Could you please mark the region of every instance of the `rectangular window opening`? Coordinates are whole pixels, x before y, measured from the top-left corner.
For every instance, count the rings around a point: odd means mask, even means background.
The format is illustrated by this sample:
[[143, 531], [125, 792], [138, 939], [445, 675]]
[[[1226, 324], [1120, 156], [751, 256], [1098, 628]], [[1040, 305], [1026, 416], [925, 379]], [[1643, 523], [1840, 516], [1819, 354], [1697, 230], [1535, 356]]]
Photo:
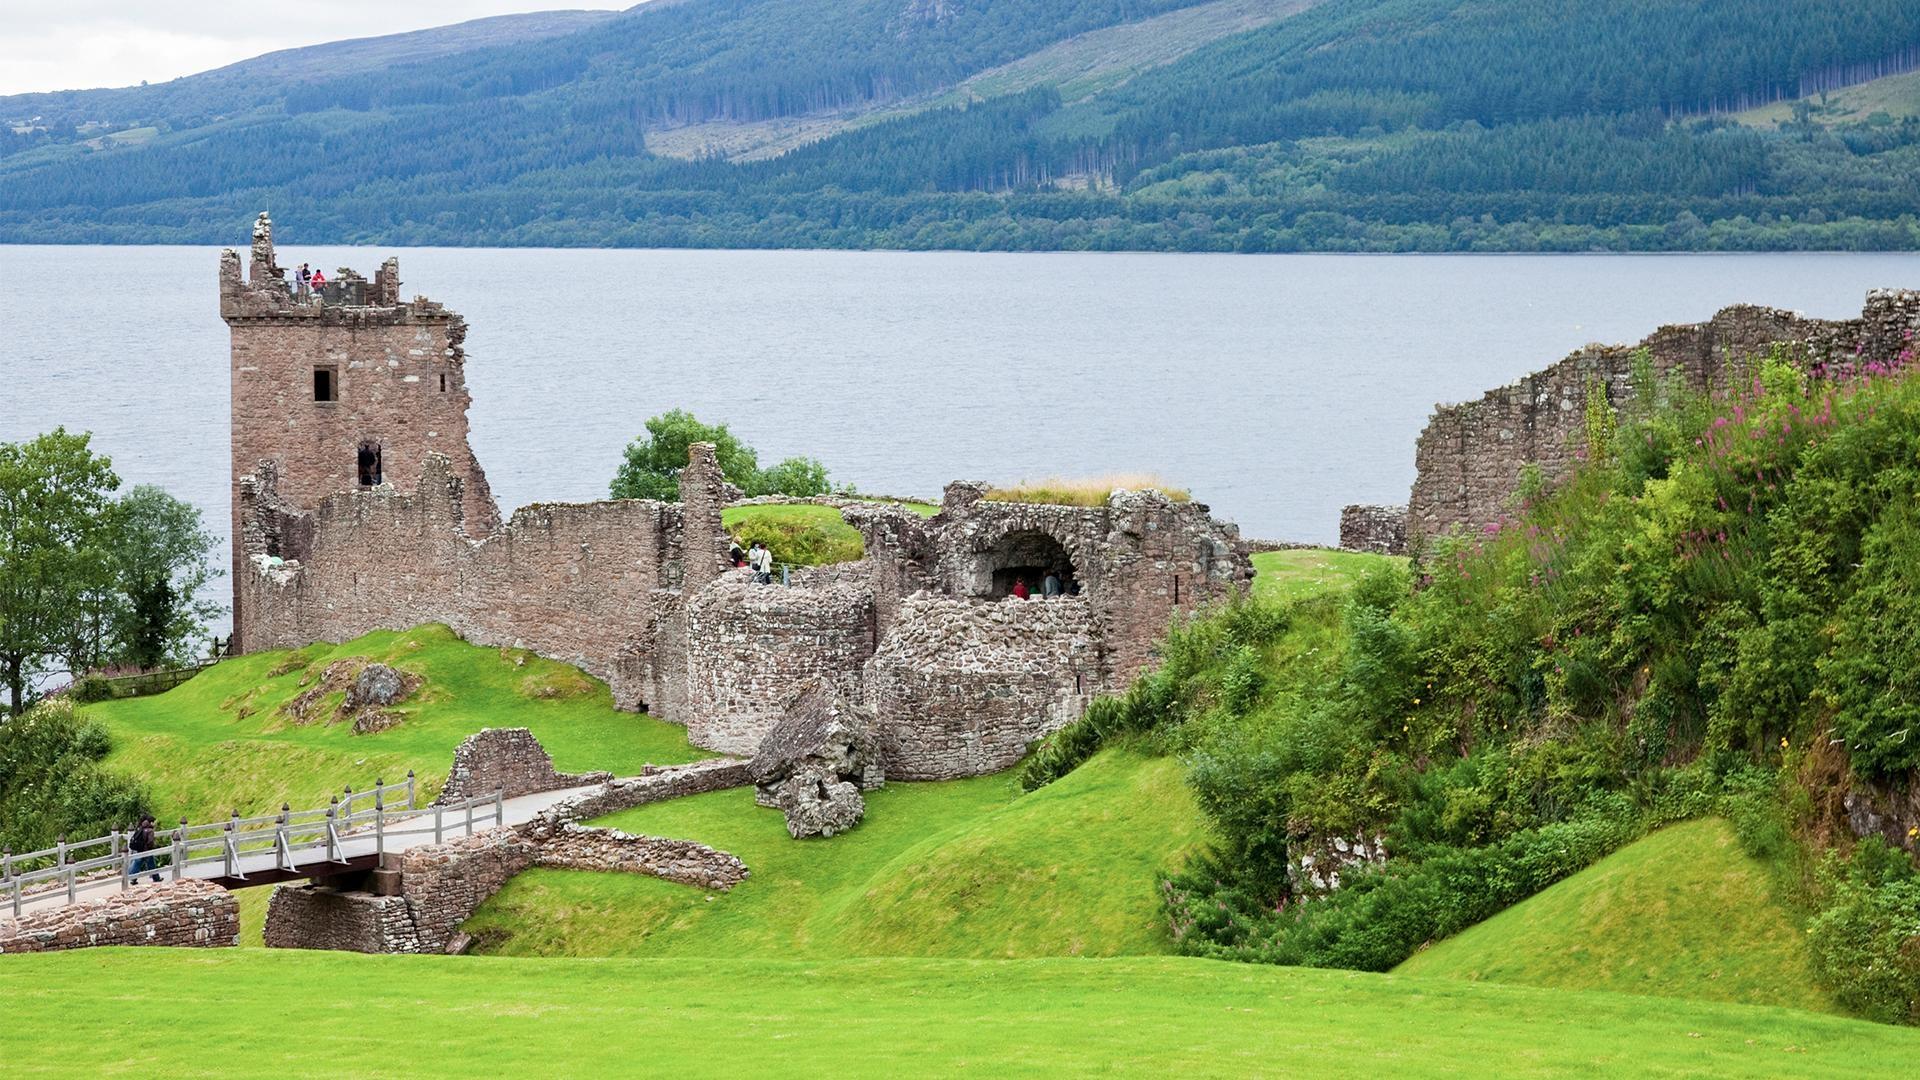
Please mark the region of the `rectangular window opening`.
[[439, 388], [442, 393], [446, 392], [447, 384], [446, 376], [443, 372], [439, 377]]
[[332, 367], [318, 367], [314, 369], [313, 383], [314, 401], [319, 402], [333, 402], [338, 400], [337, 369]]

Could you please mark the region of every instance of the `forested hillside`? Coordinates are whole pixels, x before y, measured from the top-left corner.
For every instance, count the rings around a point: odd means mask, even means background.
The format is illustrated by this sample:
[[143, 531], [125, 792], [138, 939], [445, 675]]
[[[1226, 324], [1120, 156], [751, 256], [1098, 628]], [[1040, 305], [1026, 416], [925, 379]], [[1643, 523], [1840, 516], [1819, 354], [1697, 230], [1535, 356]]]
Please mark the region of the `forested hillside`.
[[575, 31], [360, 70], [281, 64], [285, 77], [223, 90], [219, 72], [149, 88], [1, 100], [0, 241], [222, 241], [268, 200], [299, 240], [397, 243], [1289, 250], [1920, 248], [1920, 119], [1883, 112], [1821, 123], [1804, 107], [1762, 123], [1727, 116], [1920, 67], [1920, 8], [1901, 0], [1648, 1], [1567, 0], [877, 0], [824, 5], [796, 0], [658, 0]]

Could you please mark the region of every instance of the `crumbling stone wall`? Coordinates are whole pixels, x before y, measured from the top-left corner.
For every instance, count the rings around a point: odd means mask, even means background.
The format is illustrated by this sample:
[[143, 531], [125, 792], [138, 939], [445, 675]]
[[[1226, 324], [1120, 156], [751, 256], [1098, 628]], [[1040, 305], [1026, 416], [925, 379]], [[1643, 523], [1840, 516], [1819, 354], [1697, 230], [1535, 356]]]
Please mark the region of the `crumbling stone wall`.
[[[316, 641], [345, 641], [376, 629], [402, 629], [440, 621], [476, 644], [518, 647], [574, 664], [612, 684], [617, 700], [632, 708], [653, 690], [651, 664], [616, 666], [615, 659], [650, 617], [654, 590], [680, 585], [680, 507], [648, 501], [614, 501], [582, 505], [542, 504], [521, 508], [506, 525], [482, 541], [470, 540], [460, 529], [459, 482], [446, 458], [431, 454], [413, 495], [386, 488], [328, 496], [312, 515], [310, 552], [300, 562], [274, 565], [264, 551], [254, 552], [242, 569], [240, 622], [247, 650], [301, 646]], [[250, 514], [256, 501], [249, 488], [242, 488], [241, 510]], [[639, 676], [638, 686], [622, 677]]]
[[1477, 529], [1495, 521], [1507, 510], [1525, 464], [1537, 464], [1549, 479], [1565, 473], [1584, 451], [1588, 386], [1604, 387], [1609, 403], [1617, 407], [1632, 397], [1636, 353], [1645, 349], [1657, 379], [1675, 379], [1696, 392], [1723, 390], [1750, 378], [1754, 363], [1778, 342], [1788, 345], [1810, 362], [1894, 361], [1911, 346], [1911, 335], [1920, 325], [1920, 292], [1878, 289], [1869, 294], [1861, 319], [1840, 321], [1814, 320], [1776, 309], [1748, 306], [1729, 307], [1702, 324], [1664, 327], [1634, 347], [1589, 345], [1549, 368], [1489, 392], [1478, 401], [1438, 407], [1416, 445], [1417, 477], [1409, 500], [1407, 531], [1411, 542], [1459, 528]]
[[1078, 717], [1100, 685], [1100, 661], [1094, 645], [1096, 610], [1090, 598], [986, 601], [924, 595], [906, 600], [896, 632], [883, 642], [868, 670], [868, 691], [875, 709], [882, 760], [888, 779], [926, 780], [978, 775], [1012, 766], [1031, 743]]
[[[459, 481], [463, 528], [474, 537], [490, 534], [499, 517], [486, 478], [469, 445], [463, 319], [424, 297], [400, 304], [397, 260], [387, 260], [369, 290], [342, 273], [350, 287], [326, 301], [296, 297], [275, 258], [270, 222], [263, 213], [256, 222], [247, 277], [243, 279], [240, 254], [230, 249], [220, 257], [220, 313], [230, 327], [231, 441], [235, 538], [245, 532], [240, 485], [265, 460], [275, 464], [279, 496], [298, 507], [315, 508], [326, 495], [361, 487], [361, 447], [378, 448], [378, 469], [384, 476], [416, 477], [429, 453], [445, 456]], [[235, 627], [245, 645], [244, 598], [239, 588], [244, 552], [235, 550]], [[323, 370], [330, 386], [324, 395], [315, 378]]]
[[1349, 551], [1394, 555], [1405, 554], [1407, 507], [1356, 504], [1343, 507], [1339, 526], [1340, 548]]
[[456, 748], [453, 763], [437, 803], [446, 804], [498, 792], [505, 798], [601, 783], [612, 780], [612, 774], [604, 771], [576, 774], [557, 772], [549, 755], [528, 728], [493, 729], [488, 728], [469, 736]]
[[804, 579], [789, 587], [757, 584], [738, 572], [730, 573], [693, 597], [686, 610], [688, 707], [685, 718], [691, 742], [727, 753], [751, 754], [780, 719], [794, 691], [816, 677], [852, 686], [874, 648], [876, 633], [871, 592], [861, 582], [830, 574], [814, 585]]
[[0, 954], [56, 951], [96, 946], [232, 947], [239, 943], [237, 901], [224, 889], [207, 881], [186, 880], [134, 888], [105, 898], [27, 914], [18, 919], [0, 919]]
[[550, 868], [645, 874], [697, 888], [726, 891], [745, 880], [750, 871], [738, 857], [692, 841], [633, 835], [618, 830], [580, 826], [568, 823], [541, 844], [535, 865]]
[[278, 886], [269, 902], [265, 939], [269, 947], [326, 949], [372, 953], [458, 952], [465, 948], [460, 926], [514, 875], [532, 865], [644, 873], [704, 888], [729, 889], [747, 876], [747, 868], [735, 856], [697, 844], [580, 827], [575, 822], [662, 800], [748, 784], [747, 761], [713, 759], [692, 764], [654, 769], [640, 776], [612, 780], [555, 804], [524, 825], [494, 829], [386, 856], [386, 865], [366, 881]]
[[618, 778], [596, 788], [565, 799], [544, 811], [520, 829], [535, 840], [544, 840], [569, 822], [591, 819], [661, 801], [746, 785], [750, 782], [749, 761], [729, 758], [715, 758], [684, 765], [660, 767], [650, 766], [641, 776]]

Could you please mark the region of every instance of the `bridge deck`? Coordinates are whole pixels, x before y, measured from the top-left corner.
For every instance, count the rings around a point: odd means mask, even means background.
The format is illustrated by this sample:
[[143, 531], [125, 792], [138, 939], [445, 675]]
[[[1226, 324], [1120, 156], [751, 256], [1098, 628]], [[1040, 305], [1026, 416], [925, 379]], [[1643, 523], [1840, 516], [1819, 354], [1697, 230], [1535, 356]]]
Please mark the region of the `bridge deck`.
[[[369, 827], [341, 835], [330, 851], [324, 840], [291, 847], [291, 867], [282, 851], [267, 847], [239, 851], [231, 863], [225, 858], [202, 860], [197, 856], [180, 868], [179, 878], [211, 881], [229, 888], [251, 887], [305, 878], [320, 878], [377, 867], [381, 853], [395, 853], [436, 843], [433, 809], [394, 811], [382, 837]], [[49, 910], [80, 902], [104, 898], [124, 888], [119, 873], [109, 869], [85, 880], [76, 880], [71, 895], [64, 883], [25, 893], [20, 899], [20, 914]], [[520, 825], [565, 799], [599, 786], [588, 785], [500, 800], [498, 825]], [[468, 834], [466, 809], [447, 811], [443, 816], [440, 838], [451, 839]], [[164, 864], [140, 877], [140, 882], [151, 883], [151, 873], [158, 873], [162, 882], [176, 879], [173, 867], [165, 864], [170, 850], [164, 846], [153, 852]], [[473, 814], [473, 833], [496, 827], [493, 801], [487, 800], [484, 811]], [[12, 898], [0, 892], [0, 921], [14, 916]], [[256, 832], [248, 835], [256, 839], [272, 834]]]

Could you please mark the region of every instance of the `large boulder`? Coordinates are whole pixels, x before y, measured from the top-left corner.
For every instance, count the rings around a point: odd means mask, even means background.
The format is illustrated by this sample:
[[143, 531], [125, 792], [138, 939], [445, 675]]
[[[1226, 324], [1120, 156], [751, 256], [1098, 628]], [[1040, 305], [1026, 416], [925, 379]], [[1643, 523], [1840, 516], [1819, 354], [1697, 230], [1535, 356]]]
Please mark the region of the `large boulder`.
[[748, 768], [760, 805], [781, 809], [786, 815], [789, 833], [796, 838], [817, 835], [830, 836], [857, 823], [865, 811], [861, 792], [882, 786], [884, 779], [868, 713], [850, 700], [836, 684], [824, 678], [809, 681], [790, 701], [783, 717], [763, 740]]
[[346, 694], [345, 706], [349, 711], [367, 707], [384, 707], [393, 705], [406, 696], [410, 689], [406, 676], [392, 667], [377, 663], [368, 663], [360, 672]]

